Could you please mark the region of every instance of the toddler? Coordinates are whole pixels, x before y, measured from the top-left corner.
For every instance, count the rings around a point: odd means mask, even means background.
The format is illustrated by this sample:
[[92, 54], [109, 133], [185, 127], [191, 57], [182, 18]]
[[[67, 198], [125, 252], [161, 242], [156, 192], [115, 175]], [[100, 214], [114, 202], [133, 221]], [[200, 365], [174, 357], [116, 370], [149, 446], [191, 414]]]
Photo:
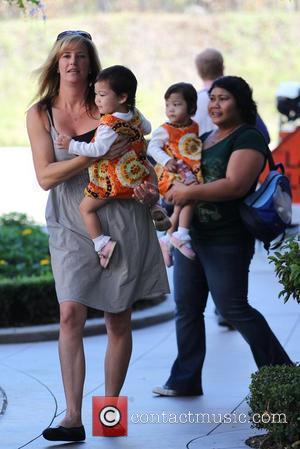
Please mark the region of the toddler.
[[[68, 136], [60, 135], [57, 142], [59, 148], [66, 149], [72, 154], [100, 158], [89, 167], [89, 173], [90, 181], [84, 192], [85, 196], [80, 205], [80, 211], [88, 231], [94, 243], [95, 249], [99, 256], [101, 267], [107, 268], [117, 243], [108, 235], [103, 234], [101, 223], [97, 214], [97, 210], [106, 204], [107, 200], [113, 198], [132, 198], [134, 188], [146, 180], [157, 185], [157, 179], [154, 169], [146, 157], [146, 143], [143, 135], [150, 133], [151, 125], [135, 107], [135, 97], [137, 86], [136, 76], [127, 67], [117, 65], [105, 69], [98, 75], [95, 85], [95, 102], [102, 116], [93, 141], [89, 143], [75, 141]], [[123, 156], [110, 160], [103, 158], [120, 134], [125, 135], [129, 138], [128, 150]], [[166, 230], [172, 225], [165, 212], [158, 204], [150, 208], [150, 212], [155, 225], [158, 230]]]
[[[199, 131], [198, 124], [190, 118], [195, 114], [197, 106], [197, 93], [194, 87], [190, 84], [181, 82], [173, 85], [168, 88], [164, 96], [166, 103], [166, 114], [169, 120], [154, 131], [153, 136], [149, 144], [147, 153], [158, 163], [155, 168], [158, 176], [158, 184], [160, 193], [163, 197], [171, 188], [176, 180], [187, 185], [193, 183], [197, 183], [202, 182], [202, 178], [200, 166], [201, 158], [201, 150], [202, 144], [199, 138]], [[166, 265], [171, 267], [172, 263], [171, 251], [172, 246], [176, 247], [183, 255], [193, 260], [196, 256], [190, 244], [191, 238], [189, 234], [189, 229], [195, 205], [189, 204], [182, 207], [175, 206], [171, 219], [172, 225], [167, 234], [160, 239], [160, 243]]]

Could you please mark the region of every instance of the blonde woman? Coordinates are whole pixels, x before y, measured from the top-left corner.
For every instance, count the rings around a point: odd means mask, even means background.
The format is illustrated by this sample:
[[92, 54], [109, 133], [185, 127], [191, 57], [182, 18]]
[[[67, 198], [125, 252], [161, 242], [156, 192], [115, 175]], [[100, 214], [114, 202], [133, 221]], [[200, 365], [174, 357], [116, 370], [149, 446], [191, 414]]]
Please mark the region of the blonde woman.
[[[124, 382], [131, 354], [132, 341], [131, 330], [131, 306], [138, 299], [168, 292], [168, 284], [162, 256], [147, 206], [156, 202], [158, 198], [157, 187], [149, 183], [144, 183], [135, 190], [136, 200], [117, 200], [98, 211], [104, 231], [108, 233], [119, 243], [109, 269], [101, 270], [98, 259], [79, 212], [79, 207], [88, 178], [88, 166], [94, 161], [88, 157], [71, 155], [57, 147], [56, 142], [59, 134], [71, 135], [76, 140], [90, 142], [99, 123], [99, 114], [94, 101], [94, 81], [101, 68], [98, 55], [89, 33], [82, 31], [65, 31], [59, 34], [45, 63], [40, 70], [39, 85], [37, 96], [38, 102], [29, 109], [27, 116], [27, 126], [37, 178], [42, 188], [50, 191], [46, 211], [46, 218], [50, 239], [51, 261], [60, 309], [59, 353], [66, 401], [66, 413], [59, 426], [45, 429], [43, 435], [45, 439], [53, 441], [81, 441], [85, 439], [85, 430], [82, 423], [81, 413], [85, 368], [85, 363], [82, 337], [88, 306], [104, 311], [108, 340], [105, 362], [105, 395], [118, 396]], [[105, 159], [118, 157], [126, 152], [126, 139], [119, 138], [106, 155]], [[123, 233], [126, 228], [126, 239]]]

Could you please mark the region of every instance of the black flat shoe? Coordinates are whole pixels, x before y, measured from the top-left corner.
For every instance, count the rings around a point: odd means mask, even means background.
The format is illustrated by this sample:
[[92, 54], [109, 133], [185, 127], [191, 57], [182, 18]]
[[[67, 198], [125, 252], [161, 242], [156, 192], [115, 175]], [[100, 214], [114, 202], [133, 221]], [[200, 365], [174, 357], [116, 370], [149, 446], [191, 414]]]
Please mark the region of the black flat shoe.
[[59, 427], [50, 427], [44, 430], [42, 434], [45, 439], [51, 441], [82, 441], [86, 438], [84, 426], [68, 428], [61, 426], [57, 426]]

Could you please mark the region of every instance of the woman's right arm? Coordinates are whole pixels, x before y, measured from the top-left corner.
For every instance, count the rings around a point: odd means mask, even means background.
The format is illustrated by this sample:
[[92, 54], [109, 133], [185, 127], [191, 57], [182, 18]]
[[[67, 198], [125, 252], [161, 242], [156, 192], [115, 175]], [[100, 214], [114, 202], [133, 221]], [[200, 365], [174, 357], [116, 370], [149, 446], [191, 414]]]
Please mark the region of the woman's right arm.
[[36, 104], [28, 110], [26, 122], [27, 124], [27, 130], [30, 142], [33, 158], [34, 167], [39, 184], [44, 190], [48, 190], [69, 179], [90, 165], [92, 161], [91, 158], [80, 156], [69, 160], [56, 162], [54, 156], [53, 142], [49, 131], [47, 128], [47, 118], [43, 111], [40, 111]]

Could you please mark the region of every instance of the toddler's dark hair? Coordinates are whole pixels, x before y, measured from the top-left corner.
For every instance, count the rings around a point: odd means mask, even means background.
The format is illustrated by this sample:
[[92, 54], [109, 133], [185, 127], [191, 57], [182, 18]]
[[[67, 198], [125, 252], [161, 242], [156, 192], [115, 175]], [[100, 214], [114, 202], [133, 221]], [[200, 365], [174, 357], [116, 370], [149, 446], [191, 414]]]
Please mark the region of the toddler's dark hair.
[[95, 82], [103, 81], [107, 81], [110, 87], [117, 95], [126, 94], [128, 97], [125, 104], [128, 106], [129, 110], [133, 110], [135, 106], [135, 98], [137, 87], [137, 80], [135, 76], [131, 70], [124, 66], [120, 65], [114, 65], [102, 70], [98, 75]]
[[192, 116], [196, 113], [197, 107], [197, 92], [193, 85], [188, 83], [180, 82], [181, 83], [177, 83], [170, 86], [165, 93], [164, 98], [166, 100], [174, 93], [181, 93], [183, 97], [187, 104], [187, 106], [188, 114]]

